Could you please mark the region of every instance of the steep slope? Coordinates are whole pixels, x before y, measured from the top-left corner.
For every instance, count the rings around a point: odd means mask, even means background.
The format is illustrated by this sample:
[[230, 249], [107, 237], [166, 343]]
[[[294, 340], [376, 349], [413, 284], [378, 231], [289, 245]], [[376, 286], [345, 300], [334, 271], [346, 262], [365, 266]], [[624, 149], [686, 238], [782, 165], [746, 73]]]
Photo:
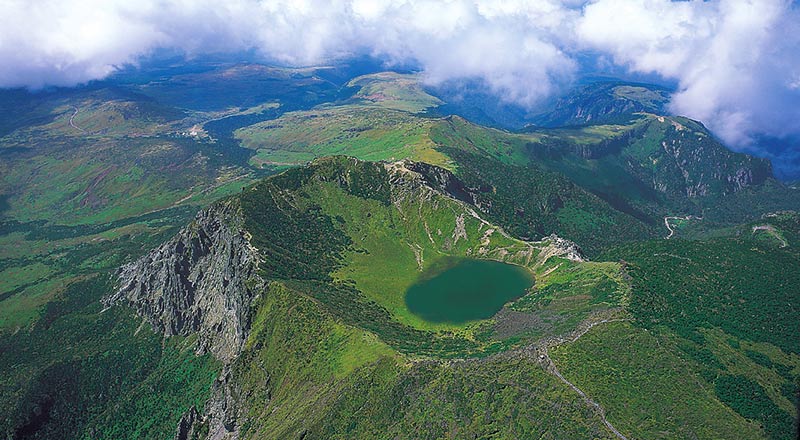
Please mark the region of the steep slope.
[[615, 206], [576, 184], [563, 174], [551, 171], [525, 154], [530, 142], [525, 138], [473, 125], [462, 119], [454, 117], [440, 122], [432, 129], [432, 137], [442, 151], [450, 156], [458, 166], [457, 173], [469, 186], [480, 189], [477, 196], [482, 211], [496, 221], [504, 225], [517, 236], [535, 238], [553, 233], [557, 233], [577, 242], [592, 255], [604, 247], [622, 240], [632, 240], [652, 236], [655, 220], [634, 210], [626, 210], [624, 206]]
[[521, 356], [447, 362], [433, 360], [417, 361], [391, 351], [368, 333], [341, 323], [303, 293], [274, 285], [264, 294], [256, 322], [258, 326], [249, 339], [249, 347], [231, 369], [230, 382], [237, 384], [238, 417], [229, 423], [230, 430], [218, 428], [209, 423], [207, 428], [196, 426], [195, 432], [216, 434], [217, 438], [292, 438], [331, 439], [393, 437], [439, 438], [446, 435], [461, 437], [494, 435], [504, 437], [613, 438], [590, 408], [575, 395], [567, 392], [532, 359]]
[[215, 205], [213, 209], [201, 212], [190, 226], [182, 230], [180, 234], [143, 258], [122, 268], [119, 275], [121, 287], [116, 294], [106, 299], [106, 304], [125, 302], [131, 305], [142, 315], [148, 317], [153, 328], [168, 336], [198, 334], [199, 339], [196, 351], [200, 354], [210, 352], [223, 361], [229, 361], [239, 354], [250, 325], [249, 307], [263, 285], [257, 274], [260, 256], [236, 226], [243, 221], [237, 202], [233, 200]]
[[[563, 170], [569, 172], [569, 162], [599, 160], [612, 157], [642, 184], [657, 192], [673, 198], [694, 198], [706, 196], [731, 194], [749, 186], [760, 185], [773, 175], [768, 161], [732, 152], [720, 144], [700, 123], [684, 118], [641, 114], [633, 124], [621, 126], [606, 126], [578, 129], [545, 131], [549, 136], [541, 144], [532, 147], [532, 154], [553, 163], [562, 162]], [[607, 138], [594, 139], [589, 136], [604, 128], [608, 132]], [[576, 142], [571, 144], [563, 141], [571, 136]], [[578, 174], [576, 169], [571, 174]]]
[[708, 230], [749, 221], [767, 212], [800, 208], [800, 192], [774, 179], [771, 165], [767, 160], [732, 152], [719, 143], [700, 123], [685, 118], [645, 115], [632, 124], [624, 126], [601, 126], [545, 131], [527, 147], [532, 159], [547, 168], [561, 173], [618, 209], [640, 218], [649, 218], [652, 223], [666, 216], [694, 216], [703, 218], [701, 227]]
[[[555, 237], [536, 244], [513, 239], [482, 219], [465, 202], [452, 198], [448, 190], [458, 194], [458, 181], [446, 170], [416, 163], [373, 164], [342, 157], [327, 159], [272, 177], [203, 213], [177, 237], [121, 272], [122, 286], [107, 302], [129, 302], [165, 335], [199, 331], [198, 349], [211, 345], [211, 351], [230, 363], [203, 413], [187, 412], [178, 437], [204, 433], [234, 437], [302, 435], [331, 438], [349, 432], [386, 432], [392, 422], [393, 394], [415, 402], [414, 394], [434, 396], [440, 392], [428, 382], [438, 376], [447, 385], [453, 373], [447, 363], [424, 363], [409, 368], [407, 357], [480, 354], [519, 340], [516, 333], [497, 341], [491, 335], [492, 321], [431, 329], [396, 302], [402, 291], [399, 285], [412, 283], [422, 269], [447, 255], [468, 255], [512, 262], [551, 273], [565, 263], [582, 260], [578, 247]], [[605, 429], [577, 396], [559, 397], [558, 383], [533, 361], [526, 362], [525, 394], [533, 387], [572, 408], [555, 412], [538, 397], [519, 410], [530, 414], [524, 418], [541, 421], [533, 425], [478, 424], [463, 432], [551, 433], [572, 437], [586, 435], [605, 437]], [[221, 299], [232, 316], [253, 317], [245, 329], [244, 352], [238, 358], [216, 350], [207, 330], [215, 331], [217, 341], [238, 343], [228, 336], [239, 334], [241, 320], [218, 320]], [[368, 417], [352, 412], [362, 388], [381, 380], [390, 394], [370, 390], [368, 400], [387, 411]], [[419, 422], [394, 427], [399, 434], [410, 428], [432, 435], [440, 429], [423, 422], [430, 408], [409, 405], [401, 408]], [[481, 382], [488, 367], [483, 361], [470, 361], [456, 368]], [[249, 272], [256, 260], [250, 253], [256, 249], [262, 261], [258, 270], [269, 287], [230, 271]], [[381, 272], [380, 283], [394, 287], [388, 297], [369, 287]], [[499, 360], [492, 362], [512, 377], [521, 372]], [[589, 311], [607, 309], [612, 303], [574, 312], [584, 317]], [[478, 409], [470, 405], [458, 410], [468, 417]], [[555, 423], [557, 417], [575, 418], [574, 423]], [[218, 288], [221, 279], [230, 280], [227, 290]], [[262, 414], [264, 405], [274, 410]]]
[[[224, 348], [236, 349], [246, 333], [249, 306], [258, 293], [257, 271], [265, 281], [280, 281], [295, 289], [306, 290], [348, 324], [366, 327], [400, 350], [450, 355], [497, 350], [501, 341], [468, 339], [482, 323], [431, 325], [410, 313], [401, 296], [423, 270], [449, 257], [485, 258], [520, 265], [541, 273], [570, 261], [582, 262], [582, 252], [574, 244], [554, 236], [539, 242], [525, 242], [512, 238], [500, 228], [482, 219], [473, 206], [445, 192], [460, 187], [455, 177], [446, 170], [412, 162], [371, 163], [345, 157], [323, 158], [306, 167], [293, 169], [267, 179], [203, 213], [178, 236], [120, 272], [121, 288], [107, 303], [129, 302], [165, 335], [216, 332], [227, 327], [234, 332], [212, 342], [201, 336], [201, 342]], [[438, 330], [457, 330], [459, 334], [448, 336]]]
[[578, 87], [567, 95], [556, 102], [553, 109], [547, 112], [531, 118], [533, 125], [543, 127], [579, 126], [624, 123], [635, 118], [635, 114], [643, 112], [663, 114], [665, 106], [669, 99], [669, 92], [664, 88], [648, 84], [627, 83], [619, 81], [601, 81]]
[[[250, 317], [243, 328], [233, 319], [210, 326], [201, 313], [200, 326], [185, 328], [199, 330], [201, 348], [211, 329], [227, 340], [232, 325], [237, 329], [237, 355], [223, 359], [227, 363], [204, 406], [188, 409], [177, 429], [176, 438], [357, 438], [390, 435], [428, 438], [496, 435], [502, 437], [619, 438], [603, 421], [604, 417], [630, 439], [648, 431], [640, 425], [640, 417], [653, 417], [672, 403], [655, 401], [633, 413], [620, 409], [614, 389], [596, 387], [593, 374], [574, 375], [578, 350], [598, 344], [594, 335], [610, 322], [635, 318], [624, 310], [631, 301], [640, 301], [617, 263], [585, 263], [577, 246], [553, 236], [541, 242], [524, 242], [507, 235], [503, 229], [481, 218], [477, 195], [454, 174], [442, 168], [413, 162], [373, 163], [335, 156], [268, 178], [203, 213], [173, 241], [135, 263], [138, 280], [157, 278], [170, 271], [179, 276], [185, 269], [174, 261], [194, 262], [187, 273], [205, 273], [205, 284], [196, 284], [199, 303], [215, 290], [233, 263], [256, 251], [261, 282], [251, 280], [243, 289], [223, 291], [222, 298], [245, 296], [232, 304], [229, 314]], [[536, 289], [508, 304], [492, 318], [463, 324], [426, 322], [408, 311], [401, 294], [427, 268], [453, 255], [495, 259], [529, 267], [536, 276]], [[693, 361], [684, 359], [671, 331], [638, 341], [637, 349], [646, 346], [653, 360], [664, 363], [666, 378], [682, 383], [700, 411], [674, 412], [672, 419], [660, 420], [652, 429], [676, 433], [679, 437], [763, 438], [761, 428], [747, 425], [750, 413], [738, 414], [722, 396], [706, 391], [703, 373]], [[124, 283], [115, 300], [125, 297], [164, 334], [176, 333], [162, 324], [163, 310], [149, 307], [190, 291], [180, 283], [154, 283], [164, 289], [139, 290], [136, 294]], [[556, 364], [601, 406], [595, 407], [560, 380], [538, 347], [552, 347]], [[197, 310], [198, 301], [171, 301], [174, 316]], [[187, 251], [176, 243], [197, 243], [217, 243], [207, 252]], [[620, 344], [627, 336], [612, 326], [607, 344]], [[245, 278], [233, 275], [230, 284], [240, 286]], [[621, 386], [638, 386], [638, 375]], [[573, 335], [581, 340], [569, 344], [563, 335]], [[130, 267], [122, 273], [123, 280], [129, 279]], [[202, 309], [217, 315], [214, 305]], [[666, 392], [660, 384], [653, 393]], [[576, 353], [564, 358], [566, 349]], [[226, 237], [219, 241], [202, 237]]]
[[[9, 92], [3, 105], [14, 114], [1, 123], [0, 254], [0, 432], [11, 438], [331, 438], [419, 437], [584, 438], [786, 438], [793, 422], [792, 407], [800, 365], [796, 348], [797, 215], [760, 213], [800, 207], [798, 192], [772, 179], [766, 162], [726, 151], [698, 122], [639, 111], [657, 112], [637, 90], [622, 90], [621, 105], [604, 110], [628, 117], [603, 122], [600, 110], [589, 108], [589, 125], [515, 133], [478, 126], [458, 117], [435, 118], [413, 112], [437, 103], [410, 75], [378, 74], [351, 80], [350, 69], [276, 69], [250, 65], [212, 66], [142, 77], [117, 91], [100, 84], [70, 92], [43, 93], [41, 102]], [[433, 320], [414, 311], [404, 292], [467, 261], [506, 264], [534, 279], [527, 291], [466, 320]], [[292, 169], [252, 186], [251, 168]], [[347, 157], [319, 158], [333, 153], [386, 162], [368, 163]], [[227, 194], [235, 194], [196, 215], [198, 209]], [[668, 234], [671, 240], [638, 241]], [[320, 101], [344, 99], [311, 109]], [[202, 85], [210, 95], [193, 93]]]
[[[198, 64], [126, 71], [107, 80], [72, 89], [52, 89], [35, 93], [17, 90], [0, 92], [0, 106], [8, 116], [0, 124], [0, 272], [0, 331], [14, 331], [36, 320], [38, 309], [55, 297], [71, 282], [114, 265], [146, 240], [141, 237], [161, 233], [166, 228], [185, 224], [199, 208], [240, 189], [258, 177], [274, 172], [274, 166], [249, 167], [251, 152], [226, 135], [239, 126], [270, 119], [291, 108], [306, 108], [338, 97], [338, 85], [329, 81], [347, 82], [349, 68], [281, 69], [258, 65]], [[254, 96], [252, 87], [259, 87], [264, 90]], [[327, 80], [317, 76], [324, 70]], [[138, 257], [142, 249], [132, 251]]]
[[192, 406], [202, 405], [208, 398], [210, 388], [221, 366], [210, 354], [197, 356], [192, 349], [196, 338], [173, 337], [165, 340], [140, 321], [130, 309], [121, 307], [105, 310], [99, 300], [113, 291], [113, 277], [102, 274], [69, 284], [59, 296], [44, 307], [36, 324], [12, 334], [0, 334], [0, 360], [4, 373], [0, 379], [0, 431], [4, 438], [22, 439], [85, 438], [166, 438], [171, 435], [182, 413]]
[[481, 127], [456, 116], [439, 119], [421, 119], [409, 113], [355, 105], [347, 105], [287, 114], [276, 120], [240, 129], [236, 134], [248, 148], [258, 149], [252, 161], [261, 164], [297, 165], [327, 154], [348, 154], [367, 160], [395, 160], [404, 158], [436, 164], [452, 170], [484, 199], [479, 205], [480, 212], [510, 229], [516, 235], [535, 239], [556, 233], [578, 242], [591, 254], [616, 242], [662, 235], [664, 216], [705, 215], [708, 228], [740, 223], [765, 212], [800, 206], [800, 194], [774, 180], [768, 161], [728, 151], [699, 123], [683, 118], [639, 114], [627, 125], [599, 125], [580, 128], [543, 130], [521, 134]]
[[[479, 210], [493, 221], [502, 223], [516, 235], [530, 239], [540, 239], [554, 233], [581, 243], [589, 253], [625, 236], [632, 239], [655, 235], [653, 229], [661, 220], [653, 218], [639, 218], [623, 212], [571, 182], [558, 173], [543, 169], [531, 160], [526, 148], [530, 138], [473, 125], [456, 116], [436, 120], [422, 119], [409, 113], [358, 106], [343, 106], [287, 114], [277, 120], [252, 126], [236, 131], [244, 146], [258, 150], [252, 162], [271, 164], [301, 164], [316, 157], [332, 154], [347, 154], [366, 160], [397, 160], [406, 158], [438, 165], [452, 170], [473, 189]], [[613, 232], [611, 236], [597, 233], [601, 230]]]
[[184, 122], [185, 113], [158, 105], [147, 98], [118, 88], [97, 86], [93, 88], [25, 95], [31, 108], [22, 105], [20, 118], [38, 121], [14, 129], [0, 138], [0, 269], [6, 282], [0, 284], [0, 331], [12, 330], [28, 324], [38, 315], [37, 309], [56, 296], [64, 286], [97, 269], [105, 269], [117, 264], [116, 259], [145, 240], [146, 234], [158, 234], [163, 228], [185, 224], [202, 205], [237, 190], [252, 180], [248, 166], [228, 150], [218, 150], [215, 145], [177, 134]]

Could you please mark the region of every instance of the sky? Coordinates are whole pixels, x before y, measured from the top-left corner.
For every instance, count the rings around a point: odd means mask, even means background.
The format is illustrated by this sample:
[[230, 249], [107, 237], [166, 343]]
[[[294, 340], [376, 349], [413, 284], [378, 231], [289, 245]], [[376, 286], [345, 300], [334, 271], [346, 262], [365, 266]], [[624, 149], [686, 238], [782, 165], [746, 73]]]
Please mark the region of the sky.
[[327, 63], [357, 55], [374, 55], [398, 64], [419, 66], [427, 82], [433, 85], [451, 80], [478, 79], [501, 99], [530, 108], [564, 90], [585, 72], [588, 63], [593, 73], [624, 71], [636, 75], [651, 75], [677, 85], [668, 110], [702, 121], [731, 148], [769, 156], [778, 164], [800, 155], [800, 4], [786, 0], [719, 0], [697, 1], [644, 0], [326, 0], [0, 0], [0, 87], [70, 86], [106, 77], [122, 67], [134, 65], [159, 50], [173, 50], [195, 58], [208, 54], [254, 52], [268, 61], [297, 66]]

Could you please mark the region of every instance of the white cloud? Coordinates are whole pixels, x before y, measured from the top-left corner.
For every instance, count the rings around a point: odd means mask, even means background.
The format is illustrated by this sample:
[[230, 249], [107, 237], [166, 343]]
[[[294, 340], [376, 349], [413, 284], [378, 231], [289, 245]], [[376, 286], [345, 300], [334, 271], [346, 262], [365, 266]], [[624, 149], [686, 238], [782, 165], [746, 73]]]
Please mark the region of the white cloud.
[[267, 57], [291, 64], [304, 65], [318, 63], [357, 52], [380, 54], [402, 62], [412, 61], [421, 64], [432, 83], [454, 78], [479, 77], [504, 98], [529, 105], [549, 93], [553, 82], [573, 73], [575, 65], [561, 50], [563, 31], [578, 13], [552, 0], [523, 1], [411, 0], [269, 0], [231, 0], [223, 2], [205, 0], [0, 0], [0, 86], [19, 86], [68, 85], [106, 76], [120, 65], [133, 63], [156, 48], [174, 48], [190, 54], [257, 49]]
[[11, 0], [2, 0], [0, 7], [0, 86], [41, 86], [47, 84], [68, 85], [108, 75], [114, 70], [114, 66], [133, 61], [147, 50], [164, 42], [162, 32], [145, 22], [127, 19], [125, 9], [120, 5], [98, 1], [86, 1], [79, 9], [69, 2], [48, 1], [34, 2]]
[[753, 135], [765, 132], [778, 137], [800, 133], [800, 94], [791, 86], [794, 73], [800, 70], [800, 15], [788, 0], [727, 0], [708, 2], [672, 2], [668, 0], [598, 0], [587, 6], [577, 28], [580, 42], [594, 49], [610, 53], [616, 63], [625, 65], [634, 71], [659, 74], [679, 81], [679, 89], [672, 99], [670, 110], [705, 122], [730, 145], [743, 147], [751, 143]]
[[631, 71], [657, 74], [680, 84], [670, 109], [703, 121], [732, 145], [746, 145], [754, 134], [763, 133], [779, 137], [800, 134], [800, 11], [788, 0], [712, 0], [708, 1], [628, 0], [566, 0], [159, 0], [0, 0], [0, 86], [70, 85], [104, 77], [122, 65], [135, 62], [158, 48], [176, 49], [191, 55], [254, 49], [270, 59], [303, 66], [353, 54], [370, 53], [420, 65], [430, 83], [466, 78], [480, 78], [502, 99], [531, 106], [552, 93], [559, 83], [569, 81], [577, 72], [579, 55], [594, 52], [602, 63], [628, 67]]

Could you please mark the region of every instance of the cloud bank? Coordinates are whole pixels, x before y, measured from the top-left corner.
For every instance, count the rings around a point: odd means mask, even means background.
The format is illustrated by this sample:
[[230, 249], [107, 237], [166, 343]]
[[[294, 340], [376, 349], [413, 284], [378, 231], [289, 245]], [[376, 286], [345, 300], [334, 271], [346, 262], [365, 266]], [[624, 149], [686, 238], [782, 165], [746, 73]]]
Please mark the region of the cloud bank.
[[618, 64], [624, 65], [637, 72], [656, 73], [663, 77], [677, 79], [679, 87], [670, 104], [672, 112], [703, 121], [729, 144], [742, 147], [753, 143], [753, 135], [767, 133], [775, 137], [782, 138], [800, 133], [800, 11], [789, 2], [776, 0], [697, 2], [672, 2], [656, 0], [602, 0], [586, 6], [577, 28], [578, 40], [585, 45], [606, 53]]
[[369, 54], [420, 66], [429, 82], [437, 83], [455, 79], [479, 79], [504, 100], [532, 107], [581, 73], [578, 60], [587, 53], [596, 54], [598, 65], [621, 66], [634, 73], [656, 74], [679, 85], [670, 107], [673, 112], [701, 120], [733, 148], [748, 149], [765, 136], [776, 139], [800, 138], [800, 7], [788, 0], [721, 0], [699, 1], [637, 0], [558, 1], [549, 0], [226, 0], [0, 0], [0, 87], [41, 87], [47, 85], [72, 85], [103, 77], [160, 49], [172, 49], [191, 55], [255, 50], [267, 59], [293, 65], [310, 65], [355, 55]]

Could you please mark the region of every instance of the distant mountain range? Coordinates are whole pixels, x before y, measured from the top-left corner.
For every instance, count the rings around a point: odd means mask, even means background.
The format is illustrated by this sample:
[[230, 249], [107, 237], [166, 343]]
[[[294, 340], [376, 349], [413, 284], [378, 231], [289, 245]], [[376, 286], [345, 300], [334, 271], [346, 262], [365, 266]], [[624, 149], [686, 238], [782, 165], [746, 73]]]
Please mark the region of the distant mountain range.
[[[459, 101], [454, 90], [430, 90], [413, 72], [379, 72], [360, 64], [294, 69], [252, 64], [211, 64], [138, 70], [81, 88], [0, 92], [0, 175], [0, 367], [0, 429], [8, 438], [299, 438], [665, 438], [794, 439], [800, 368], [800, 189], [776, 179], [770, 161], [728, 150], [698, 121], [666, 113], [667, 89], [645, 84], [603, 80], [582, 85], [539, 115], [501, 104], [484, 105], [479, 92]], [[510, 264], [534, 280], [523, 294], [499, 305], [465, 297], [437, 307], [471, 307], [479, 317], [465, 321], [433, 320], [410, 305], [406, 293], [413, 287], [441, 276], [466, 261]]]

